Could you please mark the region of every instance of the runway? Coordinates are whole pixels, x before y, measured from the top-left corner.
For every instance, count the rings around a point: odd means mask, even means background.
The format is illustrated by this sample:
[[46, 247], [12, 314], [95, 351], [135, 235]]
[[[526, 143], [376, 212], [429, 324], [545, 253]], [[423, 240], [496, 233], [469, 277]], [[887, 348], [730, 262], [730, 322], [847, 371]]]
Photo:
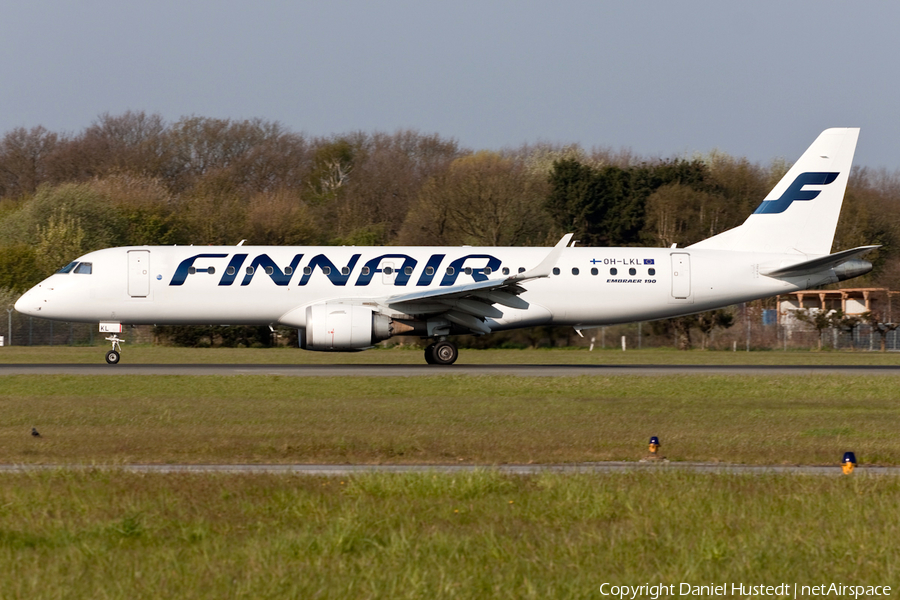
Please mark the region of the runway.
[[900, 376], [900, 366], [870, 366], [798, 365], [780, 366], [758, 365], [578, 365], [517, 364], [507, 365], [483, 364], [458, 364], [450, 366], [381, 364], [360, 365], [208, 364], [120, 364], [116, 365], [98, 364], [0, 364], [0, 375], [146, 375], [229, 376], [252, 375], [295, 377], [401, 377], [450, 375], [547, 377], [635, 375], [641, 376], [702, 375], [818, 375]]
[[[538, 475], [548, 473], [571, 474], [589, 474], [684, 471], [714, 475], [727, 474], [745, 474], [752, 475], [781, 474], [823, 476], [839, 476], [843, 473], [839, 466], [783, 465], [753, 465], [710, 463], [653, 462], [603, 462], [559, 465], [514, 464], [496, 465], [395, 465], [299, 464], [237, 464], [203, 465], [145, 464], [108, 465], [0, 465], [0, 473], [23, 473], [45, 471], [96, 471], [159, 474], [270, 474], [333, 477], [341, 477], [372, 473], [398, 474], [403, 473], [428, 473], [449, 474], [489, 471], [513, 475]], [[900, 467], [874, 466], [858, 466], [853, 475], [879, 475], [900, 476]]]

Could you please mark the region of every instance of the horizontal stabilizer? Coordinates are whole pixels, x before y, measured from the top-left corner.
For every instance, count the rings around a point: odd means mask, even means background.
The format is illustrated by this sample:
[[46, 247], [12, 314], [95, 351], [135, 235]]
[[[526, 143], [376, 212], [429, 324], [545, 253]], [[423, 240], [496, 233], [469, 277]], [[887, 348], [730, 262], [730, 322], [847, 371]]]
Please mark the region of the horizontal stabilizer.
[[791, 277], [808, 275], [826, 270], [837, 266], [880, 247], [876, 245], [855, 248], [805, 261], [791, 265], [770, 270], [760, 269], [760, 274], [771, 277]]

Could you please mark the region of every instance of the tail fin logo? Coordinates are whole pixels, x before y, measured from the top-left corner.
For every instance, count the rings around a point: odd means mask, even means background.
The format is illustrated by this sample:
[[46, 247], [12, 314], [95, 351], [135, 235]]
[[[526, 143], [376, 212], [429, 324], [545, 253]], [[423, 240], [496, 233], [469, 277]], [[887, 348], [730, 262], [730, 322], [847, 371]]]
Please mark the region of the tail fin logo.
[[807, 172], [799, 175], [783, 194], [777, 199], [763, 201], [753, 214], [776, 214], [784, 212], [794, 201], [807, 201], [815, 199], [821, 192], [821, 190], [802, 190], [805, 185], [828, 185], [835, 181], [840, 173], [834, 172]]

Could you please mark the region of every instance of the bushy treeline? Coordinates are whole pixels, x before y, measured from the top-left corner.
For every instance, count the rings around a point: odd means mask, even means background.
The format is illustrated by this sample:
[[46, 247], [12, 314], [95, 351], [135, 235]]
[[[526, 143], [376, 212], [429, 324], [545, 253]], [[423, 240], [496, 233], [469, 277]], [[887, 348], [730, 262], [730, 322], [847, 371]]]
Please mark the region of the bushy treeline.
[[[574, 231], [581, 245], [686, 245], [740, 224], [788, 168], [779, 160], [766, 167], [720, 153], [700, 157], [647, 160], [624, 152], [545, 144], [493, 151], [474, 151], [434, 134], [406, 131], [310, 137], [260, 119], [238, 121], [189, 116], [171, 124], [158, 115], [127, 111], [120, 115], [103, 115], [79, 134], [56, 133], [39, 126], [7, 132], [0, 141], [0, 288], [23, 290], [80, 254], [108, 246], [154, 244], [235, 244], [244, 239], [250, 244], [461, 245], [525, 245], [554, 243], [563, 232]], [[870, 282], [898, 286], [900, 271], [891, 260], [900, 231], [900, 175], [857, 168], [852, 176], [836, 240], [837, 249], [869, 243], [885, 244]]]

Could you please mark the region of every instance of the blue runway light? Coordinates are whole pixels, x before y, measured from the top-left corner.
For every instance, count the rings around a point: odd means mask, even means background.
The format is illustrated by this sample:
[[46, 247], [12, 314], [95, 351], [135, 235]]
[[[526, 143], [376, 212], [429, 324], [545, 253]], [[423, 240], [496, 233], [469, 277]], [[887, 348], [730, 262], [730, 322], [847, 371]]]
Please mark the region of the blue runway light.
[[848, 474], [852, 473], [857, 464], [855, 453], [851, 451], [848, 451], [844, 453], [842, 461], [842, 469], [844, 474]]

